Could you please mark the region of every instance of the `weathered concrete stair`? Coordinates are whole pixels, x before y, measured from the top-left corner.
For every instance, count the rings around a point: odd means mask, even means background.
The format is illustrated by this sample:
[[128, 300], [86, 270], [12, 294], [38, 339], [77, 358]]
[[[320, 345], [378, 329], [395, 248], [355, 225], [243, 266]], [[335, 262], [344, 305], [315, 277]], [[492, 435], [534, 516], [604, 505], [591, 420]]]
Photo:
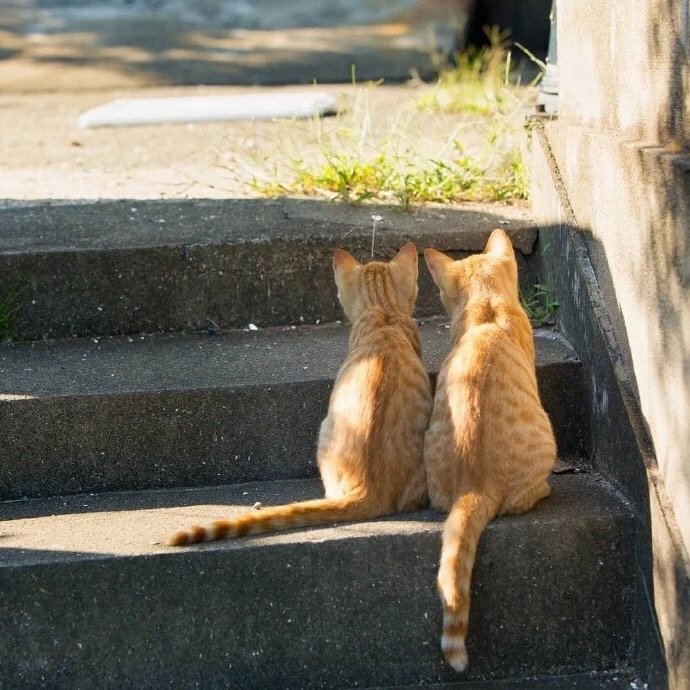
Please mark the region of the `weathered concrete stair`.
[[[139, 200], [81, 204], [42, 204], [0, 210], [0, 304], [10, 294], [15, 311], [14, 339], [207, 330], [221, 328], [245, 328], [250, 323], [262, 326], [336, 321], [341, 313], [332, 276], [331, 259], [335, 246], [343, 246], [362, 258], [371, 257], [373, 214], [382, 215], [375, 237], [376, 257], [390, 258], [405, 241], [414, 240], [420, 250], [429, 245], [461, 255], [482, 250], [491, 229], [503, 226], [512, 236], [524, 274], [537, 232], [522, 208], [469, 205], [459, 209], [438, 208], [402, 213], [397, 208], [377, 206], [354, 207], [308, 200], [152, 201]], [[438, 297], [425, 267], [421, 267], [418, 309], [421, 316], [439, 313]]]
[[[440, 515], [429, 512], [182, 549], [160, 546], [170, 530], [251, 507], [321, 495], [314, 464], [316, 438], [332, 383], [347, 348], [348, 328], [342, 324], [292, 325], [340, 319], [331, 272], [332, 247], [340, 244], [366, 259], [371, 245], [371, 213], [385, 216], [376, 233], [377, 256], [388, 257], [407, 239], [461, 255], [481, 250], [491, 228], [507, 227], [517, 248], [522, 280], [531, 280], [534, 229], [520, 209], [433, 209], [406, 216], [377, 206], [356, 209], [296, 201], [126, 202], [0, 210], [0, 295], [17, 294], [16, 338], [80, 335], [86, 338], [0, 344], [0, 570], [0, 687], [405, 688], [464, 688], [468, 690], [593, 690], [630, 687], [628, 668], [634, 642], [636, 517], [622, 498], [593, 473], [553, 476], [553, 495], [530, 514], [494, 521], [481, 541], [473, 583], [469, 673], [460, 678], [443, 662], [438, 646], [440, 612], [434, 585], [440, 545]], [[586, 469], [590, 443], [581, 362], [567, 342], [554, 332], [535, 333], [539, 390], [555, 427], [561, 456]], [[433, 378], [447, 350], [449, 333], [442, 320], [425, 318], [439, 310], [436, 292], [422, 267], [419, 309], [425, 361]], [[261, 326], [259, 331], [226, 331], [251, 323]]]
[[[296, 480], [210, 488], [64, 497], [4, 504], [0, 541], [0, 678], [10, 687], [126, 688], [131, 687], [274, 688], [428, 687], [460, 679], [441, 659], [438, 645], [440, 611], [433, 584], [439, 556], [440, 516], [427, 511], [378, 521], [291, 532], [183, 549], [170, 549], [159, 545], [170, 529], [247, 509], [257, 500], [267, 504], [320, 495], [318, 480]], [[553, 494], [528, 515], [498, 519], [489, 526], [481, 540], [473, 582], [469, 670], [460, 688], [581, 688], [630, 687], [624, 675], [567, 675], [624, 668], [629, 653], [634, 593], [635, 517], [611, 488], [590, 474], [553, 476]], [[474, 680], [491, 678], [524, 679], [475, 685]], [[552, 685], [524, 678], [558, 676]]]
[[[346, 354], [349, 326], [330, 326], [263, 329], [257, 332], [233, 332], [220, 336], [198, 335], [76, 340], [0, 345], [0, 424], [3, 434], [0, 468], [0, 500], [68, 493], [201, 485], [316, 476], [314, 448], [334, 377]], [[582, 371], [576, 355], [564, 340], [551, 331], [538, 331], [535, 339], [541, 396], [555, 427], [561, 456], [583, 456], [586, 452], [585, 413], [581, 402]], [[428, 320], [421, 328], [427, 370], [434, 376], [447, 352], [450, 334], [442, 321]]]

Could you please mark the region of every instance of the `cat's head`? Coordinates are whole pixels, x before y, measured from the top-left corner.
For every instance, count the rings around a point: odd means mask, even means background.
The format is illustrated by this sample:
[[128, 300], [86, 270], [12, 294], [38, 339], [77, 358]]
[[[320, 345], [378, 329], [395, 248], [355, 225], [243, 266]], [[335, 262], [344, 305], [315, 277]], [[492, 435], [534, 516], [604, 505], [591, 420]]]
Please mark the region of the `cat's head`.
[[469, 298], [475, 295], [500, 296], [512, 300], [518, 300], [518, 274], [517, 265], [511, 241], [505, 231], [496, 228], [492, 233], [482, 254], [476, 254], [462, 260], [455, 260], [436, 250], [430, 248], [425, 250], [425, 260], [435, 283], [439, 289], [442, 302], [448, 314], [452, 315], [458, 308], [462, 309]]
[[418, 255], [414, 243], [406, 243], [390, 262], [373, 261], [362, 265], [348, 252], [342, 249], [337, 249], [333, 258], [333, 267], [338, 293], [338, 298], [348, 318], [353, 321], [367, 308], [378, 305], [386, 309], [401, 310], [411, 316], [417, 295]]

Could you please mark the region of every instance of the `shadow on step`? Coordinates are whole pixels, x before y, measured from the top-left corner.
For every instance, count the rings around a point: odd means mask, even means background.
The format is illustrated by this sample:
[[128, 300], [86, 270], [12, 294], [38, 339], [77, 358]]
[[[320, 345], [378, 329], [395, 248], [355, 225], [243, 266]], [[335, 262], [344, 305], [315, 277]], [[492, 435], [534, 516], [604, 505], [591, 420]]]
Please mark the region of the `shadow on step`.
[[13, 535], [0, 535], [0, 572], [3, 566], [21, 564], [34, 565], [42, 563], [53, 563], [62, 561], [67, 562], [92, 558], [97, 559], [112, 557], [112, 554], [95, 552], [62, 551], [43, 549], [34, 549], [6, 548], [2, 546], [2, 539], [6, 536], [10, 537]]

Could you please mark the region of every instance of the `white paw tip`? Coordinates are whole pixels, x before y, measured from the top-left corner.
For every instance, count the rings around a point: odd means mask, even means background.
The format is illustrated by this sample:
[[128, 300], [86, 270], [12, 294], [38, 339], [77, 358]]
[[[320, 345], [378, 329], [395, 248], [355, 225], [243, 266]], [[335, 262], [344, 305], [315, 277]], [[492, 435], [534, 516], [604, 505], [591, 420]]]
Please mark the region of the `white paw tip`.
[[449, 637], [443, 636], [441, 643], [442, 650], [446, 659], [453, 669], [458, 672], [462, 672], [467, 668], [468, 662], [468, 657], [465, 645], [464, 639], [456, 637]]

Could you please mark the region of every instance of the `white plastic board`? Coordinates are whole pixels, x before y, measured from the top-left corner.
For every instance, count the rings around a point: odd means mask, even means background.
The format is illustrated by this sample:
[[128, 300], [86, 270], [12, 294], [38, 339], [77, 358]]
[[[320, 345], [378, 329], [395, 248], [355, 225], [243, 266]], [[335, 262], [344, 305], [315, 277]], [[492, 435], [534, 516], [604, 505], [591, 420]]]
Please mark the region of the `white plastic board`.
[[97, 107], [82, 114], [77, 121], [81, 128], [154, 124], [207, 122], [286, 118], [290, 119], [326, 115], [337, 111], [337, 99], [324, 91], [274, 92], [241, 95], [119, 99]]

